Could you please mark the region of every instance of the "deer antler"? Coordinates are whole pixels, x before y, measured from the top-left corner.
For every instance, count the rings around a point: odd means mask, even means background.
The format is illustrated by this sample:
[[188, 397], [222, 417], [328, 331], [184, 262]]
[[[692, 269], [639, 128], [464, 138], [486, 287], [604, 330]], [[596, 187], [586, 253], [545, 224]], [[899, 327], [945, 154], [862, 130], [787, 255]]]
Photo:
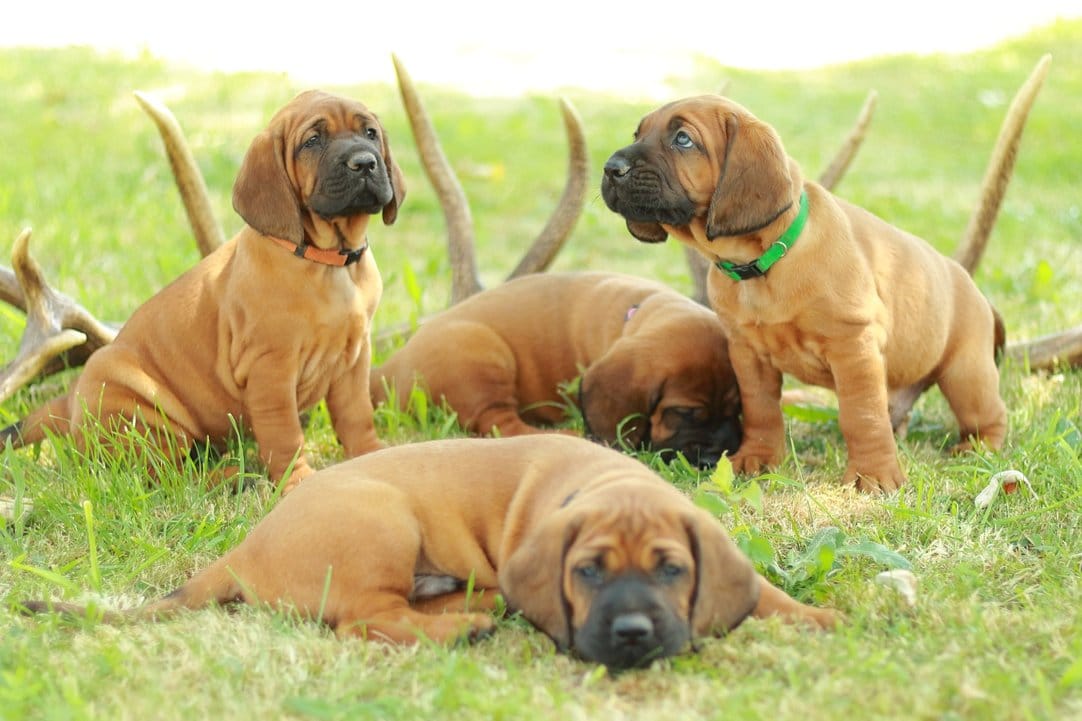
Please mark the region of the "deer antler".
[[[399, 59], [392, 55], [402, 99], [425, 171], [435, 190], [446, 220], [448, 245], [452, 271], [452, 305], [482, 289], [477, 270], [472, 219], [467, 198], [439, 143], [438, 137], [410, 76]], [[569, 101], [561, 99], [560, 103], [569, 145], [569, 159], [566, 185], [557, 206], [543, 230], [533, 242], [509, 277], [514, 277], [547, 269], [572, 232], [584, 205], [589, 170], [587, 150], [581, 120]]]
[[1024, 364], [1029, 370], [1052, 370], [1061, 364], [1082, 368], [1082, 324], [1065, 331], [1045, 336], [1032, 340], [1008, 345], [1005, 351], [1005, 356], [1016, 362]]
[[509, 277], [511, 279], [527, 274], [547, 270], [561, 249], [576, 225], [584, 206], [589, 172], [587, 150], [581, 120], [576, 110], [566, 98], [560, 98], [560, 106], [569, 143], [568, 169], [565, 187], [555, 211]]
[[845, 174], [863, 142], [877, 104], [877, 94], [875, 90], [870, 90], [858, 115], [857, 120], [829, 165], [819, 176], [818, 183], [828, 190], [833, 190]]
[[134, 96], [139, 104], [155, 123], [158, 128], [201, 255], [205, 257], [225, 242], [224, 233], [211, 208], [210, 199], [205, 182], [178, 122], [173, 114], [162, 102], [143, 92], [135, 91]]
[[[1030, 109], [1048, 72], [1052, 56], [1046, 54], [1040, 60], [1013, 100], [1001, 127], [1000, 136], [1006, 136], [1007, 140], [1001, 144], [997, 143], [982, 183], [987, 189], [970, 219], [962, 240], [954, 256], [972, 275], [981, 260], [1003, 199], [1016, 158], [1024, 124]], [[1062, 332], [1027, 341], [1008, 344], [1004, 355], [1018, 362], [1025, 363], [1030, 370], [1050, 370], [1062, 363], [1073, 366], [1082, 366], [1082, 324]]]
[[449, 257], [452, 271], [451, 304], [456, 303], [482, 289], [476, 261], [473, 223], [467, 199], [459, 182], [443, 152], [428, 114], [425, 110], [410, 76], [398, 58], [392, 54], [392, 58], [402, 99], [424, 169], [435, 190], [445, 217]]
[[[1044, 55], [1014, 97], [1002, 124], [981, 185], [979, 199], [955, 256], [970, 274], [974, 272], [984, 252], [1011, 176], [1025, 123], [1048, 70], [1051, 55]], [[890, 412], [892, 424], [896, 432], [903, 432], [913, 405], [931, 383], [920, 382], [892, 396]], [[1027, 343], [1020, 346], [1009, 346], [1006, 353], [1013, 357], [1032, 355]], [[1054, 336], [1045, 340], [1049, 349], [1056, 346]]]
[[22, 386], [37, 376], [55, 372], [67, 365], [81, 365], [96, 350], [112, 341], [117, 331], [102, 323], [72, 299], [52, 289], [45, 280], [40, 267], [29, 253], [30, 229], [24, 229], [16, 239], [12, 253], [12, 270], [0, 269], [0, 299], [23, 310], [28, 319], [16, 358], [0, 372], [0, 402], [7, 400]]
[[[862, 144], [874, 112], [877, 100], [877, 94], [873, 89], [868, 95], [858, 115], [856, 122], [827, 168], [820, 176], [818, 183], [828, 190], [832, 190], [843, 177], [856, 154]], [[689, 246], [684, 246], [684, 251], [694, 289], [693, 298], [704, 305], [708, 305], [706, 284], [710, 263], [704, 256]], [[720, 94], [724, 94], [725, 84]]]
[[975, 271], [985, 249], [1012, 174], [1023, 130], [1031, 108], [1048, 72], [1051, 56], [1046, 54], [1038, 62], [1036, 66], [1014, 97], [1001, 126], [998, 138], [982, 181], [980, 199], [971, 217], [955, 255], [956, 260], [971, 274]]

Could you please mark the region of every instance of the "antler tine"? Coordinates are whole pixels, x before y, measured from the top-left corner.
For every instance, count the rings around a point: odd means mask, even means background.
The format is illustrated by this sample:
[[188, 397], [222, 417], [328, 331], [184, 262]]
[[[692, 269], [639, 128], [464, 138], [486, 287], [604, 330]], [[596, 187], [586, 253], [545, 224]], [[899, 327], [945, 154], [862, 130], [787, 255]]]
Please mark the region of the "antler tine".
[[443, 151], [431, 121], [421, 102], [411, 77], [397, 56], [391, 54], [404, 107], [419, 151], [424, 169], [438, 196], [446, 220], [448, 248], [452, 274], [451, 304], [457, 303], [482, 289], [476, 261], [473, 224], [466, 196]]
[[178, 122], [172, 112], [159, 100], [143, 92], [135, 91], [134, 96], [139, 104], [155, 123], [162, 138], [178, 189], [190, 222], [200, 254], [205, 257], [225, 242], [224, 233], [213, 212], [206, 184]]
[[877, 94], [875, 90], [870, 90], [853, 127], [829, 165], [821, 174], [818, 181], [820, 185], [829, 190], [833, 190], [843, 177], [863, 142], [877, 104]]
[[979, 263], [985, 249], [1012, 174], [1024, 126], [1036, 97], [1042, 86], [1051, 62], [1051, 55], [1046, 54], [1038, 62], [1035, 68], [1014, 97], [1003, 122], [981, 186], [980, 200], [971, 217], [955, 256], [956, 260], [972, 274]]
[[541, 232], [531, 245], [509, 277], [511, 279], [527, 274], [547, 270], [565, 243], [576, 225], [584, 206], [589, 172], [589, 161], [582, 123], [578, 113], [568, 99], [560, 97], [560, 106], [569, 143], [569, 157], [567, 179], [564, 190], [555, 210]]
[[30, 229], [24, 229], [16, 239], [12, 253], [13, 272], [6, 270], [0, 278], [3, 287], [2, 296], [4, 300], [26, 312], [27, 322], [17, 355], [0, 373], [0, 402], [7, 400], [21, 387], [37, 376], [60, 369], [64, 364], [60, 356], [69, 351], [73, 352], [68, 362], [75, 365], [83, 363], [92, 352], [112, 341], [117, 332], [96, 319], [80, 305], [49, 287], [38, 264], [29, 254]]
[[[981, 185], [979, 200], [954, 257], [970, 274], [974, 273], [986, 247], [1012, 172], [1025, 123], [1037, 95], [1047, 74], [1051, 56], [1046, 54], [1038, 62], [1034, 70], [1016, 93], [1002, 124]], [[931, 384], [927, 382], [920, 382], [893, 396], [890, 410], [892, 423], [896, 432], [903, 431], [914, 403]], [[1048, 351], [1057, 347], [1053, 337], [1049, 337], [1041, 348], [1033, 347], [1038, 341], [1008, 347], [1006, 354], [1016, 358], [1029, 357], [1032, 369], [1039, 367], [1034, 363], [1040, 350], [1040, 360], [1054, 366], [1056, 356], [1047, 356]]]
[[1021, 363], [1031, 371], [1038, 370], [1050, 371], [1063, 364], [1082, 368], [1082, 324], [1065, 331], [1045, 336], [1029, 341], [1008, 344], [1004, 355], [1017, 363]]

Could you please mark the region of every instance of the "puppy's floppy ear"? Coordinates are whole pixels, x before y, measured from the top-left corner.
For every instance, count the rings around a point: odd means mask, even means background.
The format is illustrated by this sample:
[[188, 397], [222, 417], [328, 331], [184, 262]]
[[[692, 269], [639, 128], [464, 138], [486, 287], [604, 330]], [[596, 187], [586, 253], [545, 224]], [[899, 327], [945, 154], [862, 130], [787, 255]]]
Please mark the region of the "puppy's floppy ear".
[[695, 509], [683, 518], [695, 564], [696, 587], [690, 613], [689, 623], [695, 635], [723, 634], [733, 629], [755, 610], [759, 597], [759, 576], [750, 561], [727, 535], [714, 517], [700, 509]]
[[643, 370], [650, 361], [637, 353], [631, 338], [622, 338], [612, 345], [606, 353], [586, 370], [580, 382], [580, 407], [588, 435], [609, 445], [616, 445], [621, 438], [634, 449], [649, 441], [648, 421], [662, 390], [650, 380], [657, 375]]
[[626, 225], [630, 233], [637, 239], [643, 242], [654, 243], [664, 242], [667, 238], [668, 234], [660, 224], [656, 223], [646, 222], [626, 221]]
[[382, 130], [383, 135], [382, 148], [382, 155], [392, 186], [393, 196], [390, 202], [382, 209], [382, 219], [385, 225], [392, 225], [396, 220], [398, 211], [406, 196], [406, 187], [403, 174], [392, 155], [386, 130]]
[[551, 638], [560, 650], [568, 650], [572, 642], [571, 609], [564, 592], [565, 558], [584, 521], [584, 514], [561, 508], [546, 518], [521, 540], [517, 548], [513, 549], [501, 565], [498, 573], [500, 590], [511, 609], [521, 611], [525, 618]]
[[233, 189], [233, 207], [248, 225], [261, 233], [285, 239], [297, 244], [303, 243], [303, 228], [301, 220], [301, 204], [291, 182], [285, 166], [286, 151], [284, 137], [272, 127], [260, 133], [252, 142], [245, 155]]
[[706, 232], [709, 240], [721, 236], [736, 236], [754, 232], [771, 222], [793, 204], [792, 180], [789, 172], [787, 156], [779, 138], [772, 128], [752, 117], [740, 118], [731, 112], [725, 114], [719, 130], [725, 137], [726, 143], [720, 176], [707, 211]]

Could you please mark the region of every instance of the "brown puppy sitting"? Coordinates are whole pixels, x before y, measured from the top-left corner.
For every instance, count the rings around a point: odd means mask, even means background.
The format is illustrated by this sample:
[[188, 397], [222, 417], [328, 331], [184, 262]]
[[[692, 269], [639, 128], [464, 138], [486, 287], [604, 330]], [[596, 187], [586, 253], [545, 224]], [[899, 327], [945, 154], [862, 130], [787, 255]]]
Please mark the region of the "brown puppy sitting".
[[399, 351], [372, 372], [371, 387], [374, 404], [386, 401], [391, 388], [400, 408], [405, 408], [415, 381], [435, 400], [445, 399], [468, 431], [479, 434], [497, 432], [504, 437], [545, 431], [534, 426], [564, 420], [560, 385], [582, 374], [578, 400], [588, 434], [613, 445], [619, 437], [631, 445], [679, 451], [693, 463], [712, 466], [723, 453], [735, 451], [740, 442], [739, 397], [720, 323], [713, 312], [659, 283], [615, 273], [584, 272], [531, 274], [478, 293], [427, 320]]
[[305, 459], [299, 413], [325, 398], [345, 455], [353, 456], [382, 447], [375, 434], [368, 389], [370, 357], [369, 323], [383, 290], [379, 272], [368, 246], [367, 228], [371, 214], [381, 213], [385, 224], [393, 223], [406, 190], [377, 117], [358, 102], [315, 91], [300, 94], [277, 113], [248, 149], [234, 187], [234, 207], [247, 224], [235, 237], [138, 308], [111, 344], [93, 354], [71, 391], [0, 432], [0, 440], [21, 445], [41, 441], [47, 432], [71, 434], [80, 446], [93, 418], [109, 431], [144, 433], [167, 456], [180, 457], [196, 442], [222, 443], [232, 435], [234, 421], [253, 431], [270, 478], [278, 481], [292, 464], [289, 488], [312, 471]]
[[776, 131], [736, 103], [720, 96], [701, 96], [667, 104], [642, 119], [633, 144], [614, 153], [605, 165], [601, 192], [609, 208], [624, 216], [631, 233], [641, 241], [661, 242], [670, 234], [710, 258], [709, 297], [729, 336], [730, 354], [741, 392], [744, 426], [743, 443], [732, 461], [738, 470], [753, 472], [779, 463], [784, 453], [784, 429], [779, 403], [782, 373], [790, 373], [805, 382], [834, 389], [838, 396], [840, 426], [850, 453], [844, 479], [865, 490], [894, 490], [904, 483], [888, 409], [890, 395], [925, 382], [938, 383], [961, 427], [960, 451], [976, 438], [992, 449], [1001, 446], [1007, 429], [1006, 409], [999, 395], [995, 350], [1003, 341], [1002, 324], [964, 269], [917, 238], [836, 197], [803, 176], [797, 164], [787, 156]]
[[[337, 634], [409, 644], [423, 637], [439, 642], [490, 632], [496, 592], [565, 650], [621, 670], [682, 651], [694, 637], [727, 633], [748, 616], [776, 616], [826, 629], [836, 624], [835, 612], [798, 603], [758, 574], [714, 518], [638, 461], [583, 439], [551, 434], [514, 438], [444, 440], [393, 447], [321, 470], [279, 502], [239, 545], [163, 599], [123, 615], [105, 614], [108, 621], [131, 616], [157, 619], [179, 609], [234, 602], [288, 607], [334, 628]], [[25, 603], [27, 610], [84, 613], [78, 606]], [[463, 589], [472, 578], [473, 596]]]

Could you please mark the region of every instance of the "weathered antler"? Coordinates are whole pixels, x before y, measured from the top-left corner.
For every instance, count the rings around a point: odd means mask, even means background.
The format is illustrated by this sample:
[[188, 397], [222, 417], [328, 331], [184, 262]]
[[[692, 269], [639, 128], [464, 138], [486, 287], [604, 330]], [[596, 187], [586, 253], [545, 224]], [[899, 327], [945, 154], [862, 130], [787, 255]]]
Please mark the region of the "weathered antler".
[[[877, 98], [877, 93], [873, 89], [868, 95], [858, 115], [856, 122], [827, 168], [823, 171], [818, 180], [819, 184], [828, 190], [832, 190], [842, 178], [862, 144], [875, 109]], [[689, 246], [684, 246], [684, 251], [694, 289], [693, 297], [702, 304], [708, 305], [706, 285], [710, 262], [701, 254]]]
[[998, 138], [982, 181], [980, 198], [955, 253], [955, 259], [972, 274], [977, 267], [987, 245], [1013, 171], [1024, 126], [1032, 106], [1048, 72], [1051, 56], [1046, 54], [1038, 62], [1036, 66], [1014, 97], [1001, 126]]
[[[984, 252], [1011, 176], [1025, 123], [1048, 70], [1051, 55], [1044, 55], [1014, 97], [1002, 124], [980, 188], [979, 199], [955, 256], [971, 275], [975, 270]], [[913, 404], [932, 383], [921, 382], [899, 392], [892, 397], [890, 410], [892, 425], [898, 433], [904, 430]], [[1008, 348], [1008, 356], [1027, 356], [1028, 348], [1015, 346]]]
[[844, 176], [856, 154], [863, 143], [868, 127], [874, 114], [877, 102], [877, 94], [875, 90], [871, 90], [867, 95], [853, 127], [827, 168], [819, 176], [818, 183], [828, 190], [833, 190]]
[[1032, 371], [1039, 370], [1052, 370], [1062, 364], [1078, 367], [1082, 367], [1082, 324], [1065, 331], [1041, 337], [1030, 341], [1008, 344], [1005, 353], [1007, 357]]
[[[452, 305], [483, 289], [477, 271], [473, 225], [467, 198], [451, 166], [443, 152], [432, 123], [409, 74], [399, 59], [392, 55], [401, 95], [423, 166], [440, 202], [447, 223], [447, 238], [452, 274]], [[589, 172], [588, 156], [581, 120], [570, 102], [561, 97], [560, 104], [569, 146], [568, 172], [564, 190], [548, 222], [511, 273], [510, 278], [547, 269], [570, 235], [581, 214], [584, 205]]]
[[225, 242], [224, 233], [211, 208], [210, 198], [205, 182], [178, 122], [172, 112], [159, 100], [143, 92], [135, 91], [134, 96], [139, 104], [155, 123], [158, 128], [201, 255], [205, 257]]
[[[1046, 55], [1039, 60], [1037, 65], [1016, 95], [1001, 126], [1000, 134], [1008, 139], [1001, 144], [997, 144], [989, 163], [982, 186], [988, 189], [971, 217], [955, 257], [971, 274], [975, 271], [984, 253], [1016, 159], [1023, 128], [1030, 109], [1048, 72], [1052, 56]], [[1082, 325], [1061, 332], [1026, 341], [1008, 343], [1005, 356], [1025, 365], [1031, 370], [1050, 370], [1061, 364], [1082, 367]], [[999, 167], [1007, 169], [999, 173]]]
[[477, 267], [473, 223], [467, 198], [442, 149], [428, 114], [425, 110], [410, 76], [398, 58], [392, 55], [401, 96], [424, 169], [435, 190], [445, 217], [449, 258], [452, 274], [451, 304], [456, 303], [482, 289]]
[[582, 124], [577, 112], [566, 98], [561, 98], [560, 103], [569, 145], [568, 168], [565, 187], [555, 211], [509, 277], [514, 278], [523, 275], [547, 270], [565, 243], [576, 225], [584, 206], [589, 172], [588, 157]]
[[[17, 237], [12, 252], [12, 270], [0, 267], [0, 299], [26, 312], [27, 323], [16, 358], [0, 372], [0, 403], [14, 394], [16, 390], [36, 377], [83, 364], [95, 350], [112, 341], [117, 329], [99, 321], [78, 303], [48, 286], [38, 265], [30, 255], [28, 249], [31, 232], [28, 228]], [[158, 127], [200, 252], [204, 257], [223, 243], [224, 234], [212, 212], [209, 195], [204, 180], [175, 117], [163, 103], [137, 90], [134, 96]]]
[[112, 341], [116, 333], [115, 329], [99, 321], [80, 305], [68, 297], [52, 289], [45, 280], [40, 267], [29, 253], [30, 229], [24, 229], [16, 239], [12, 253], [12, 270], [0, 268], [0, 299], [26, 312], [27, 322], [17, 355], [0, 373], [0, 402], [7, 400], [21, 387], [37, 376], [55, 372], [69, 366], [81, 365], [96, 350]]

